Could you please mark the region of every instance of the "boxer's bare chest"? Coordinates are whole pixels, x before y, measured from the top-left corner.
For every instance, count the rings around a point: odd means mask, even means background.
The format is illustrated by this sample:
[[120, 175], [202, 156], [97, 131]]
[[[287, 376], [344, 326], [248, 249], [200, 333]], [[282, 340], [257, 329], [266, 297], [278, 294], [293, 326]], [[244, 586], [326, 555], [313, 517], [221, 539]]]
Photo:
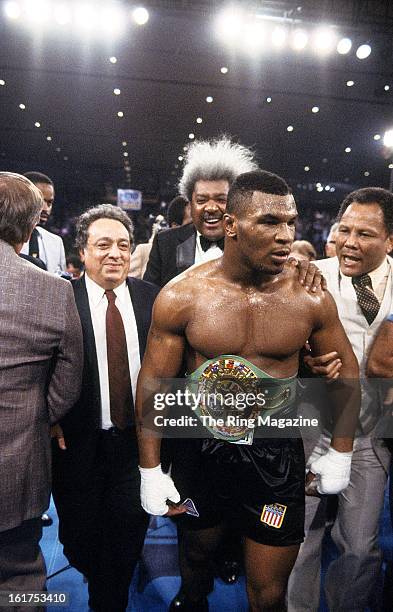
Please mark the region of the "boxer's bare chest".
[[273, 370], [275, 374], [283, 376], [290, 375], [297, 369], [297, 353], [308, 338], [312, 329], [312, 318], [307, 300], [302, 299], [302, 293], [294, 294], [284, 290], [279, 291], [235, 290], [220, 287], [215, 291], [205, 291], [196, 301], [186, 331], [188, 350], [192, 367], [200, 365], [204, 360], [218, 355], [229, 354], [241, 356], [249, 360], [262, 369]]

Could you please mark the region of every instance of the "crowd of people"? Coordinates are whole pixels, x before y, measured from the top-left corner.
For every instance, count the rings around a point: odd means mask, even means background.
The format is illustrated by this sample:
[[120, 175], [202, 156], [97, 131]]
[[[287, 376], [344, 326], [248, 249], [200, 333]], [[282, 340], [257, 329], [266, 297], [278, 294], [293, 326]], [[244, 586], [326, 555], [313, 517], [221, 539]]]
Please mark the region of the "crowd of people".
[[[90, 609], [101, 612], [123, 612], [127, 609], [129, 589], [142, 550], [150, 515], [168, 515], [177, 526], [181, 585], [169, 610], [206, 611], [217, 574], [231, 585], [244, 570], [250, 610], [312, 612], [319, 608], [321, 556], [329, 499], [339, 497], [331, 534], [339, 552], [329, 567], [323, 583], [329, 610], [358, 612], [370, 607], [382, 562], [378, 541], [378, 525], [390, 463], [389, 418], [382, 419], [393, 398], [387, 379], [393, 376], [393, 259], [393, 193], [379, 187], [362, 188], [347, 195], [337, 210], [337, 221], [330, 229], [324, 224], [325, 258], [317, 259], [319, 247], [299, 235], [298, 212], [291, 190], [283, 178], [259, 168], [252, 151], [226, 138], [194, 142], [188, 149], [177, 196], [168, 207], [167, 218], [156, 218], [149, 243], [135, 245], [131, 218], [117, 206], [102, 203], [87, 210], [76, 220], [75, 251], [66, 258], [61, 238], [45, 228], [54, 204], [55, 188], [50, 178], [40, 172], [0, 173], [1, 318], [0, 323], [0, 592], [45, 591], [46, 568], [39, 546], [51, 492], [59, 518], [59, 538], [69, 563], [87, 579]], [[171, 408], [166, 429], [156, 426], [155, 398], [170, 396], [169, 378], [176, 387], [176, 405]], [[310, 408], [319, 414], [316, 431], [299, 427]], [[198, 392], [192, 409], [179, 401], [190, 387]], [[218, 411], [200, 392], [208, 390], [221, 399]], [[238, 403], [240, 395], [254, 398], [245, 411]], [[233, 401], [229, 409], [221, 403], [228, 392]]]

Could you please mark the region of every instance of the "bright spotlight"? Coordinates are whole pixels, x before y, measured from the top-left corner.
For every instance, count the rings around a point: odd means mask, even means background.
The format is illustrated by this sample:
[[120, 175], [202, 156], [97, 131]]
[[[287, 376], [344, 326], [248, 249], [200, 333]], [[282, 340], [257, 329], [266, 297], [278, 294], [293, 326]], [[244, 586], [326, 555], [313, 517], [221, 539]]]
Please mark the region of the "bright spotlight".
[[216, 26], [216, 30], [219, 37], [224, 40], [230, 43], [236, 41], [236, 38], [240, 35], [243, 28], [243, 23], [244, 17], [242, 11], [238, 9], [231, 9], [225, 11], [219, 15], [217, 21]]
[[383, 142], [384, 146], [391, 148], [393, 148], [393, 129], [386, 131], [384, 135]]
[[323, 29], [316, 32], [315, 37], [315, 47], [318, 52], [325, 53], [330, 52], [333, 48], [335, 40], [334, 36], [332, 31], [328, 29]]
[[149, 19], [149, 14], [147, 10], [143, 7], [137, 7], [132, 13], [132, 17], [136, 24], [139, 25], [145, 25]]
[[362, 44], [364, 45], [359, 46], [356, 52], [356, 55], [358, 59], [363, 60], [361, 59], [366, 59], [371, 53], [371, 46], [367, 44]]
[[32, 21], [36, 23], [41, 23], [47, 20], [49, 16], [50, 9], [48, 1], [42, 0], [29, 0], [25, 2], [25, 8], [26, 16]]
[[87, 4], [83, 4], [76, 7], [75, 12], [75, 19], [76, 25], [80, 28], [85, 30], [95, 28], [97, 18], [97, 14], [92, 5]]
[[251, 53], [257, 52], [264, 46], [265, 31], [262, 25], [258, 23], [253, 24], [249, 24], [244, 28], [243, 33], [243, 43], [244, 47], [247, 51]]
[[293, 42], [293, 46], [295, 50], [300, 50], [304, 49], [307, 44], [308, 40], [308, 36], [307, 36], [306, 32], [302, 31], [303, 30], [299, 30], [294, 33]]
[[352, 47], [352, 43], [351, 39], [347, 38], [343, 38], [338, 42], [337, 47], [337, 51], [338, 53], [343, 55], [349, 53]]
[[16, 2], [7, 2], [4, 6], [4, 12], [7, 17], [11, 19], [18, 19], [21, 13], [21, 9], [18, 3]]
[[71, 20], [71, 15], [69, 9], [66, 4], [60, 4], [62, 5], [55, 6], [53, 10], [55, 20], [60, 26], [67, 25]]
[[317, 106], [313, 106], [311, 110], [312, 110], [312, 114], [313, 112], [314, 114], [319, 112], [319, 107]]
[[100, 19], [101, 27], [107, 31], [114, 33], [120, 33], [124, 29], [125, 19], [124, 15], [120, 8], [111, 6], [113, 7], [104, 7], [101, 12]]
[[272, 33], [272, 42], [273, 46], [277, 48], [281, 48], [285, 43], [287, 36], [287, 32], [284, 27], [276, 26]]

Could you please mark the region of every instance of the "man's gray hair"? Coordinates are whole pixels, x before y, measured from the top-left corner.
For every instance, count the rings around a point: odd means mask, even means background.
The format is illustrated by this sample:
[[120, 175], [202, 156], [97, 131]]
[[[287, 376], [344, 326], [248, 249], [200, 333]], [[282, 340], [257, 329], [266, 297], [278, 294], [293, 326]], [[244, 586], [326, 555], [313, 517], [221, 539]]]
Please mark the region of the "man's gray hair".
[[258, 168], [257, 164], [254, 160], [254, 153], [249, 149], [241, 145], [231, 142], [230, 137], [224, 136], [216, 139], [204, 141], [196, 141], [190, 145], [187, 152], [182, 176], [179, 183], [179, 193], [190, 201], [194, 190], [195, 183], [199, 180], [213, 181], [226, 180], [231, 184], [236, 178], [240, 174], [254, 170]]
[[129, 235], [131, 246], [133, 242], [133, 224], [127, 213], [118, 207], [110, 204], [102, 204], [91, 208], [81, 214], [76, 223], [76, 232], [75, 245], [78, 250], [82, 250], [86, 247], [88, 239], [88, 227], [94, 222], [102, 218], [111, 219], [118, 221], [124, 225]]
[[39, 220], [43, 204], [41, 192], [38, 189], [30, 180], [19, 174], [8, 172], [0, 172], [0, 238], [13, 246], [27, 242], [33, 229]]

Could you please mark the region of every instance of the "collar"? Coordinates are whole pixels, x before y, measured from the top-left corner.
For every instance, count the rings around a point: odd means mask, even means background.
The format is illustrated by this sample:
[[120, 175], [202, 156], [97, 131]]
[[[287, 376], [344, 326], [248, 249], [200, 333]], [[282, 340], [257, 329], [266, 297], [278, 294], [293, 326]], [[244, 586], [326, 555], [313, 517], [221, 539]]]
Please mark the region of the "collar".
[[[211, 241], [211, 247], [208, 248], [212, 248], [214, 247], [220, 249], [222, 252], [223, 250], [224, 249], [220, 247], [218, 243], [222, 240], [223, 241], [224, 241], [224, 237], [222, 237], [222, 239]], [[197, 229], [197, 235], [198, 243], [201, 249], [203, 250], [201, 244], [201, 239], [202, 235]]]
[[[105, 289], [104, 289], [89, 277], [85, 271], [84, 277], [85, 275], [86, 288], [88, 295], [89, 300], [95, 308], [100, 304], [101, 300], [105, 299]], [[114, 289], [117, 298], [121, 303], [125, 303], [127, 296], [127, 292], [128, 290], [127, 285], [125, 280], [121, 285]]]
[[[390, 267], [389, 262], [386, 257], [381, 264], [377, 268], [370, 272], [368, 274], [371, 280], [373, 291], [377, 288], [389, 274]], [[349, 277], [343, 274], [342, 273], [339, 266], [339, 281], [344, 280], [352, 283], [352, 277]]]

